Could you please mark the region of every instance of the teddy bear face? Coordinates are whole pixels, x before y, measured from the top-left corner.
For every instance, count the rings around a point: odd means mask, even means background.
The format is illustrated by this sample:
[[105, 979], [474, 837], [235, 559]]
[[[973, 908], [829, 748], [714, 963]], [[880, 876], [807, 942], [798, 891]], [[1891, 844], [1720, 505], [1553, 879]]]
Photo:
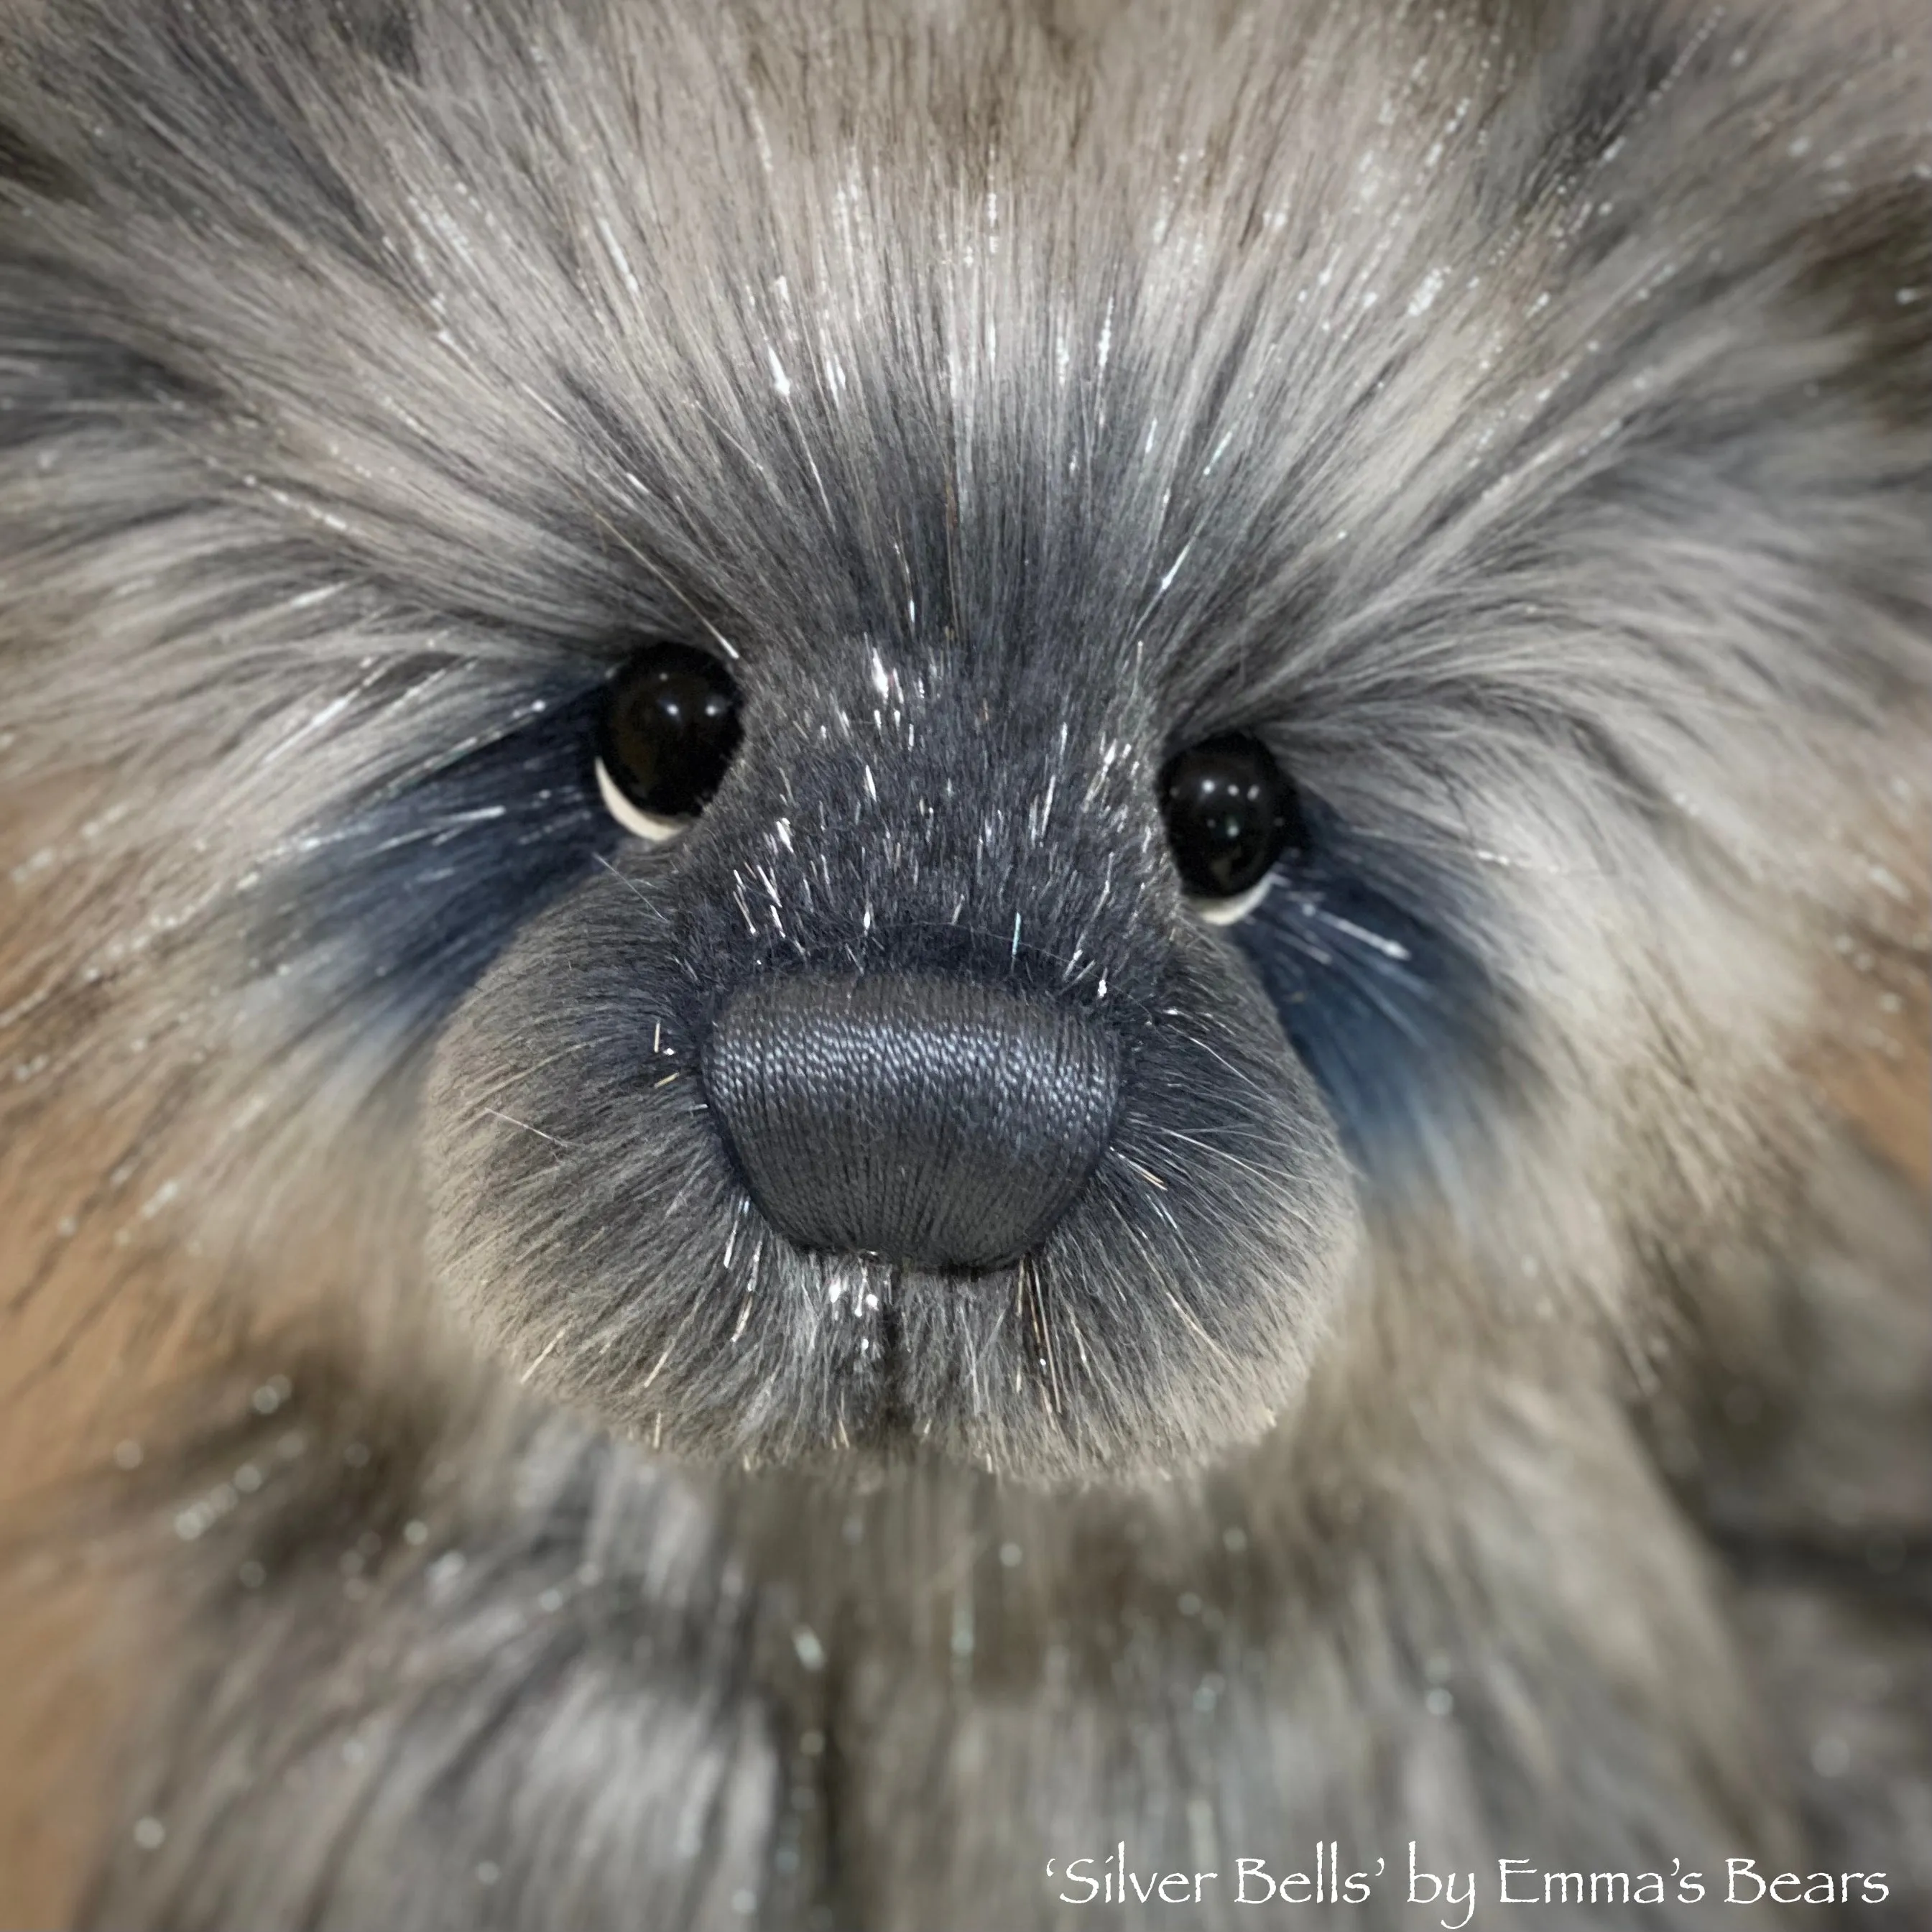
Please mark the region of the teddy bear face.
[[1245, 954], [1190, 902], [1161, 812], [1160, 692], [1118, 640], [1070, 644], [1013, 599], [982, 612], [934, 600], [944, 625], [910, 637], [881, 610], [810, 626], [776, 597], [765, 621], [732, 627], [742, 731], [709, 802], [671, 837], [623, 837], [578, 884], [518, 932], [463, 1004], [442, 1041], [428, 1094], [434, 1264], [492, 1343], [543, 1385], [667, 1448], [784, 1460], [920, 1441], [968, 1460], [1044, 1476], [1185, 1460], [1258, 1434], [1297, 1395], [1358, 1229], [1331, 1120]]
[[[215, 56], [158, 16], [50, 90], [83, 104], [46, 136], [61, 262], [28, 291], [58, 447], [10, 530], [21, 620], [16, 758], [115, 774], [98, 849], [137, 874], [152, 924], [128, 940], [148, 990], [113, 1006], [152, 1081], [194, 1148], [183, 1198], [340, 1193], [315, 1150], [367, 1144], [353, 1196], [403, 1202], [371, 1242], [415, 1286], [420, 1161], [434, 1286], [520, 1376], [661, 1445], [756, 1459], [909, 1442], [1042, 1478], [1177, 1465], [1252, 1438], [1296, 1400], [1340, 1316], [1376, 1302], [1478, 1348], [1554, 1312], [1586, 1328], [1747, 1197], [1786, 1131], [1760, 1103], [1815, 1034], [1815, 964], [1880, 893], [1846, 852], [1900, 747], [1923, 533], [1885, 494], [1918, 446], [1891, 386], [1920, 350], [1888, 256], [1826, 272], [1840, 226], [1892, 218], [1877, 190], [1818, 227], [1789, 148], [1740, 172], [1722, 129], [1658, 104], [1642, 139], [1577, 137], [1650, 82], [1558, 35], [1526, 88], [1449, 20], [1291, 9], [1187, 41], [1186, 86], [1164, 88], [1160, 20], [1070, 40], [1000, 8], [933, 21], [876, 59], [856, 16], [838, 59], [752, 60], [728, 15], [566, 8], [539, 26], [428, 8], [408, 41], [240, 22]], [[727, 681], [734, 736], [688, 812], [614, 818], [597, 769], [626, 666], [674, 646]], [[1207, 872], [1173, 822], [1175, 760], [1228, 742], [1257, 748], [1294, 795], [1294, 830], [1263, 877]], [[1683, 233], [1727, 238], [1690, 268]]]

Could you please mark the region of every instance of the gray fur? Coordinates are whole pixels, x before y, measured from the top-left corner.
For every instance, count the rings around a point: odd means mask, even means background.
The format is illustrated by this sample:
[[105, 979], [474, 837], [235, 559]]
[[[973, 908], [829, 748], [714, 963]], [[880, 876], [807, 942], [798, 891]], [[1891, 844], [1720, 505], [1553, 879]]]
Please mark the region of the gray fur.
[[[0, 88], [0, 742], [18, 911], [0, 952], [8, 1151], [22, 1203], [10, 1342], [30, 1392], [86, 1361], [98, 1325], [210, 1332], [176, 1456], [130, 1487], [121, 1541], [173, 1635], [86, 1916], [109, 1926], [1012, 1928], [1078, 1922], [1042, 1869], [1082, 1856], [1225, 1875], [1202, 1905], [1124, 1921], [1238, 1924], [1232, 1861], [1390, 1862], [1357, 1924], [1400, 1926], [1406, 1841], [1438, 1869], [1702, 1870], [1704, 1904], [1538, 1910], [1538, 1926], [1774, 1922], [1776, 1909], [1719, 1906], [1725, 1858], [1888, 1874], [1852, 1923], [1912, 1926], [1932, 1910], [1932, 1720], [1925, 1705], [1931, 1397], [1923, 1200], [1828, 1100], [1818, 1068], [1921, 1050], [1932, 490], [1932, 176], [1924, 22], [1865, 4], [1085, 6], [876, 0], [66, 0], [14, 11]], [[698, 1058], [726, 992], [791, 968], [968, 974], [1066, 1004], [1118, 1039], [1132, 1072], [1114, 1143], [1072, 1214], [1023, 1262], [967, 1279], [796, 1250], [760, 1221], [706, 1117]], [[650, 633], [728, 656], [746, 694], [745, 742], [713, 805], [665, 848], [622, 839], [596, 804], [586, 726], [608, 670]], [[1232, 726], [1263, 733], [1310, 800], [1311, 850], [1238, 925], [1198, 920], [1167, 857], [1154, 778], [1168, 750]]]

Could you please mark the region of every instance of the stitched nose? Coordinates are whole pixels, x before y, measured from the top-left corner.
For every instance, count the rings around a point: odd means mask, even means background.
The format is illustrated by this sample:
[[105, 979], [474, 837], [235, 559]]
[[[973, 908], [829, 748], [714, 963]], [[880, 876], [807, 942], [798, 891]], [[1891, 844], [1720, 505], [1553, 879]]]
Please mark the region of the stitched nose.
[[760, 1208], [776, 1227], [802, 1245], [935, 1267], [976, 1268], [1010, 1260], [1039, 1244], [1072, 1202], [1108, 1142], [1118, 1092], [1118, 1050], [1114, 1039], [1074, 1012], [968, 982], [884, 975], [863, 978], [781, 977], [754, 983], [735, 995], [713, 1028], [703, 1060], [706, 1092]]

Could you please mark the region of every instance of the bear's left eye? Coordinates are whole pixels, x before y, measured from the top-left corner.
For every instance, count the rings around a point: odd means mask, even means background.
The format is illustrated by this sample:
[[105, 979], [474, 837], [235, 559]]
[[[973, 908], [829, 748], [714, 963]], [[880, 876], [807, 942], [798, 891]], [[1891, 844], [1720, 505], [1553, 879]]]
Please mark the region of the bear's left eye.
[[1228, 734], [1210, 738], [1180, 752], [1168, 762], [1160, 782], [1162, 808], [1176, 866], [1200, 915], [1214, 922], [1230, 922], [1251, 908], [1279, 858], [1303, 842], [1302, 820], [1296, 791], [1263, 742], [1246, 734]]
[[659, 842], [682, 831], [713, 796], [735, 752], [740, 736], [737, 689], [723, 664], [707, 654], [682, 644], [660, 642], [644, 646], [623, 664], [608, 686], [597, 734], [596, 766], [599, 790], [608, 808], [626, 830]]

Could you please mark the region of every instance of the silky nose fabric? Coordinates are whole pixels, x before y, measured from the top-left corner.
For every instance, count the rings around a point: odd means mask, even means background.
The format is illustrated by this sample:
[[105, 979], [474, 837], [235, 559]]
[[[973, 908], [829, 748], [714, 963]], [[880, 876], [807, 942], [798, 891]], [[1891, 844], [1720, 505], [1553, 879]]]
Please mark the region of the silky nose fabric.
[[705, 1090], [759, 1207], [776, 1227], [803, 1246], [938, 1268], [976, 1268], [1011, 1260], [1040, 1242], [1071, 1204], [1106, 1146], [1118, 1098], [1119, 1053], [1114, 1038], [1072, 1012], [967, 981], [880, 974], [862, 978], [779, 977], [753, 983], [735, 995], [715, 1026], [704, 1057]]

